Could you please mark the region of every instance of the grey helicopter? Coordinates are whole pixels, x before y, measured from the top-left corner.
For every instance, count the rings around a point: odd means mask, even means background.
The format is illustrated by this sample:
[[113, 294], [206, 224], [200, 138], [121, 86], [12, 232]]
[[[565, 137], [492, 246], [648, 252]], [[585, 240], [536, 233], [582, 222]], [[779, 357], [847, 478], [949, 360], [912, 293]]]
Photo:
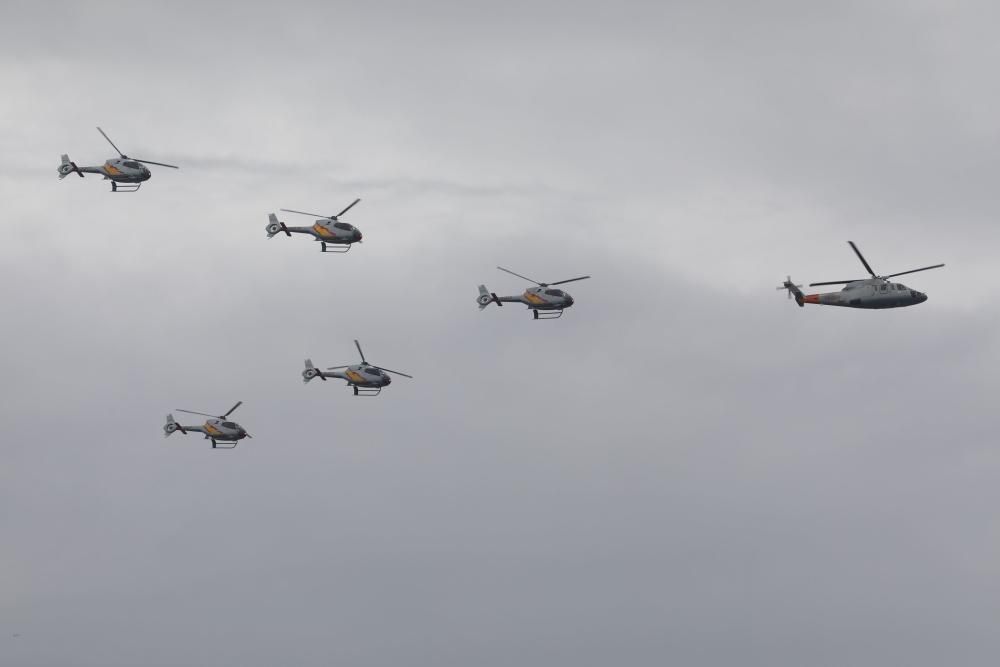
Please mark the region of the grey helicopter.
[[390, 373], [413, 379], [412, 376], [401, 372], [369, 364], [366, 360], [357, 339], [354, 341], [362, 360], [360, 364], [329, 367], [326, 372], [320, 370], [315, 367], [310, 359], [305, 360], [305, 368], [302, 372], [303, 383], [307, 383], [317, 377], [326, 382], [329, 378], [342, 379], [346, 380], [348, 385], [353, 387], [354, 396], [377, 396], [381, 390], [393, 382]]
[[927, 295], [902, 284], [891, 282], [888, 278], [943, 267], [944, 263], [881, 276], [876, 275], [853, 241], [847, 241], [871, 277], [862, 279], [839, 281], [829, 281], [810, 283], [810, 287], [816, 286], [842, 284], [846, 285], [838, 292], [831, 292], [805, 295], [801, 290], [801, 285], [794, 284], [789, 276], [783, 284], [776, 289], [787, 290], [788, 298], [794, 298], [799, 307], [804, 307], [805, 303], [868, 309], [882, 309], [902, 307], [920, 304], [927, 300]]
[[209, 417], [203, 425], [184, 426], [175, 421], [172, 414], [168, 414], [163, 429], [166, 438], [178, 430], [185, 435], [189, 432], [203, 433], [205, 438], [211, 440], [213, 449], [234, 449], [240, 440], [252, 437], [243, 427], [236, 423], [227, 419], [243, 402], [239, 401], [228, 411], [224, 415], [216, 416], [205, 413], [179, 409], [175, 411]]
[[129, 157], [120, 151], [99, 126], [98, 130], [121, 157], [108, 159], [103, 166], [89, 166], [79, 167], [69, 159], [67, 154], [61, 155], [62, 161], [58, 169], [60, 180], [72, 173], [76, 173], [79, 177], [83, 178], [85, 173], [92, 173], [102, 175], [105, 180], [111, 180], [112, 192], [134, 192], [138, 190], [143, 182], [151, 179], [151, 171], [144, 165], [149, 164], [177, 169], [177, 166], [154, 161]]
[[292, 233], [308, 234], [321, 243], [321, 252], [329, 252], [339, 254], [349, 252], [353, 243], [360, 243], [362, 239], [362, 234], [360, 230], [348, 223], [340, 221], [339, 218], [362, 200], [358, 198], [337, 214], [326, 216], [288, 209], [280, 209], [286, 212], [312, 216], [318, 218], [311, 227], [289, 227], [279, 220], [274, 213], [269, 214], [269, 222], [265, 228], [269, 239], [282, 232], [291, 237]]
[[479, 294], [477, 301], [480, 311], [484, 310], [491, 302], [501, 306], [506, 302], [524, 303], [532, 312], [534, 320], [557, 319], [562, 316], [565, 308], [571, 307], [574, 303], [573, 297], [563, 290], [553, 288], [553, 286], [590, 278], [590, 275], [548, 283], [542, 283], [526, 277], [499, 266], [498, 269], [528, 281], [535, 283], [538, 287], [528, 287], [522, 295], [514, 296], [498, 296], [490, 291], [483, 285], [479, 285]]

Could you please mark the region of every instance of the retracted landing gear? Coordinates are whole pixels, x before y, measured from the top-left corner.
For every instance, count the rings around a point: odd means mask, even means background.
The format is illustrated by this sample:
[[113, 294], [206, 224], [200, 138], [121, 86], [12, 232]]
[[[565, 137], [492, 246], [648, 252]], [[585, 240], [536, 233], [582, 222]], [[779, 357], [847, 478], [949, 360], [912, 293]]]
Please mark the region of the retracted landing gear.
[[379, 395], [383, 387], [370, 388], [372, 387], [358, 387], [357, 385], [353, 385], [354, 395], [357, 396], [371, 396], [371, 397]]
[[338, 254], [342, 254], [350, 251], [351, 247], [351, 244], [347, 244], [343, 246], [339, 244], [328, 244], [325, 242], [321, 242], [321, 252], [328, 253]]
[[119, 183], [113, 180], [111, 181], [112, 188], [112, 192], [136, 192], [140, 187], [142, 183]]
[[557, 319], [562, 317], [564, 311], [561, 309], [554, 311], [540, 311], [536, 309], [533, 309], [533, 320], [546, 320]]

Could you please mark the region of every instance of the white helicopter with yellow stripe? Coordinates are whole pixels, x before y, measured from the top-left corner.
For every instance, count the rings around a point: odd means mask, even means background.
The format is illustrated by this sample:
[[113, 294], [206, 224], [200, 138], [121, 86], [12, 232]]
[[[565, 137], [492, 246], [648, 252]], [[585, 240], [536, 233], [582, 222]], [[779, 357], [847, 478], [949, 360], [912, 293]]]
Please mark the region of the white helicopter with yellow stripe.
[[151, 171], [144, 165], [149, 164], [178, 169], [177, 166], [142, 159], [130, 158], [120, 151], [100, 127], [96, 128], [119, 154], [121, 158], [112, 158], [107, 160], [103, 166], [78, 167], [66, 154], [61, 155], [62, 161], [58, 169], [58, 173], [60, 180], [74, 172], [83, 179], [85, 173], [92, 173], [102, 175], [105, 180], [111, 180], [112, 192], [132, 192], [137, 191], [143, 182], [151, 178]]
[[362, 200], [358, 198], [340, 212], [334, 215], [327, 216], [288, 209], [281, 209], [282, 211], [313, 216], [318, 218], [311, 227], [289, 227], [279, 220], [275, 214], [269, 214], [269, 222], [265, 228], [269, 239], [282, 232], [290, 237], [292, 233], [310, 234], [317, 241], [321, 242], [321, 252], [344, 253], [349, 251], [352, 243], [358, 243], [362, 241], [362, 234], [360, 230], [350, 224], [338, 219]]
[[324, 381], [329, 378], [342, 379], [346, 380], [348, 385], [353, 387], [354, 396], [377, 396], [383, 388], [392, 383], [391, 373], [412, 379], [411, 375], [385, 368], [372, 365], [367, 362], [357, 339], [354, 340], [362, 360], [361, 364], [331, 367], [327, 368], [327, 373], [316, 368], [310, 359], [305, 359], [305, 368], [302, 372], [303, 383], [307, 383], [317, 377]]
[[534, 319], [556, 319], [562, 316], [564, 309], [571, 307], [574, 303], [573, 297], [563, 290], [553, 289], [552, 286], [590, 278], [590, 276], [585, 276], [549, 283], [542, 283], [531, 279], [499, 266], [499, 270], [509, 273], [530, 282], [536, 283], [537, 287], [527, 288], [523, 294], [516, 296], [505, 296], [501, 297], [491, 292], [483, 285], [479, 285], [479, 294], [477, 301], [480, 311], [484, 310], [491, 302], [501, 306], [506, 302], [513, 302], [522, 303], [532, 310]]
[[228, 416], [241, 405], [243, 401], [239, 401], [228, 412], [220, 416], [214, 416], [206, 413], [177, 409], [177, 411], [209, 417], [203, 425], [184, 426], [175, 421], [172, 414], [168, 414], [166, 423], [163, 427], [165, 438], [178, 431], [185, 435], [189, 432], [196, 432], [203, 433], [205, 438], [211, 440], [213, 448], [231, 449], [236, 447], [238, 442], [243, 439], [252, 437], [243, 427], [236, 423], [227, 420]]

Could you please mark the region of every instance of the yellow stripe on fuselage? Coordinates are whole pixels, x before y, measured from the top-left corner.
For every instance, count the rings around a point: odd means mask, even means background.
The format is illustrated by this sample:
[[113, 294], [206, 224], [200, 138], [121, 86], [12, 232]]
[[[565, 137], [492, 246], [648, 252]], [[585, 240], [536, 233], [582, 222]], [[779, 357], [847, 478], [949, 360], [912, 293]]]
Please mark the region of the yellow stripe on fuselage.
[[352, 382], [359, 384], [367, 384], [370, 382], [357, 372], [352, 370], [349, 370], [345, 373]]
[[313, 225], [313, 231], [319, 235], [328, 238], [332, 238], [336, 235], [325, 227], [318, 223]]
[[206, 433], [211, 436], [221, 436], [222, 432], [220, 431], [212, 425], [206, 423], [204, 426]]
[[535, 305], [543, 305], [548, 304], [546, 300], [534, 293], [530, 292], [525, 292], [524, 296], [526, 300]]
[[105, 164], [103, 168], [106, 173], [110, 176], [122, 175], [121, 171], [115, 167], [107, 164]]

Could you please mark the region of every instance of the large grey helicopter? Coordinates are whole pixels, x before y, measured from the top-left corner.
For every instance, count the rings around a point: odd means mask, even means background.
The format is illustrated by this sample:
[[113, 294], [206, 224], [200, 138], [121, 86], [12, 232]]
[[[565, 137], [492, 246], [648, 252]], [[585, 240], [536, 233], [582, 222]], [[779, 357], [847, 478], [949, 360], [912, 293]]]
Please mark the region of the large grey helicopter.
[[151, 178], [151, 172], [144, 164], [149, 164], [178, 169], [176, 166], [144, 159], [130, 158], [120, 151], [99, 126], [97, 129], [119, 154], [120, 158], [110, 158], [101, 166], [78, 167], [66, 154], [62, 154], [62, 161], [57, 171], [61, 180], [71, 173], [75, 173], [83, 179], [84, 173], [92, 173], [102, 175], [105, 180], [111, 180], [112, 192], [134, 192], [138, 190], [143, 182]]
[[210, 439], [212, 443], [212, 448], [231, 449], [235, 448], [239, 440], [252, 437], [243, 427], [233, 421], [227, 421], [227, 417], [241, 405], [243, 401], [239, 401], [228, 412], [220, 416], [214, 416], [206, 413], [177, 409], [177, 411], [209, 417], [203, 425], [183, 426], [175, 421], [172, 414], [168, 414], [166, 423], [163, 428], [165, 437], [169, 436], [178, 430], [185, 435], [189, 432], [198, 432], [204, 434], [205, 439]]
[[269, 214], [269, 222], [266, 227], [267, 235], [269, 239], [279, 233], [283, 232], [290, 237], [292, 233], [310, 234], [317, 241], [321, 242], [321, 252], [344, 253], [349, 251], [353, 243], [362, 242], [362, 232], [348, 223], [340, 221], [339, 218], [361, 201], [359, 197], [343, 210], [335, 215], [326, 216], [287, 209], [281, 211], [313, 216], [318, 218], [311, 227], [288, 227], [282, 222], [273, 213]]
[[532, 311], [534, 320], [545, 319], [556, 319], [562, 316], [564, 309], [571, 307], [574, 303], [574, 299], [565, 291], [551, 288], [553, 286], [590, 278], [590, 276], [585, 276], [549, 283], [542, 283], [531, 279], [499, 266], [499, 270], [509, 273], [530, 282], [536, 283], [537, 287], [528, 287], [522, 295], [514, 296], [498, 296], [490, 291], [483, 285], [479, 285], [479, 294], [477, 301], [481, 312], [491, 303], [495, 303], [500, 307], [505, 302], [515, 302], [524, 304]]
[[361, 364], [330, 367], [326, 370], [334, 372], [325, 372], [316, 368], [310, 359], [305, 359], [305, 368], [302, 372], [303, 383], [307, 383], [317, 377], [324, 381], [329, 378], [344, 379], [353, 389], [355, 396], [377, 396], [383, 388], [392, 383], [391, 373], [412, 379], [412, 376], [398, 371], [372, 365], [367, 362], [361, 349], [359, 342], [355, 339], [355, 343], [362, 360]]
[[869, 309], [882, 309], [909, 306], [922, 303], [927, 300], [927, 295], [901, 284], [888, 281], [893, 277], [943, 267], [944, 263], [882, 276], [877, 276], [852, 240], [848, 242], [865, 268], [870, 274], [872, 278], [840, 281], [829, 281], [810, 283], [809, 287], [825, 285], [845, 284], [841, 291], [806, 295], [800, 289], [801, 285], [794, 284], [789, 276], [779, 288], [787, 290], [789, 298], [794, 297], [799, 306], [803, 308], [806, 303]]

